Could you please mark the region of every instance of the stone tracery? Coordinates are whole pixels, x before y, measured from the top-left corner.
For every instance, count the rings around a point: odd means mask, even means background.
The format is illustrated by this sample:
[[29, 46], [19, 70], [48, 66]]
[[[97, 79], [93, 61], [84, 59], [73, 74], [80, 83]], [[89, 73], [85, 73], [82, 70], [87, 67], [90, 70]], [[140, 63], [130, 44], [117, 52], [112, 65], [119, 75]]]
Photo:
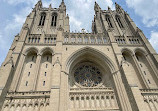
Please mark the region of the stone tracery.
[[101, 83], [102, 79], [102, 74], [100, 70], [96, 67], [92, 65], [88, 64], [84, 65], [80, 65], [75, 71], [74, 74], [74, 78], [77, 83], [83, 86], [88, 87], [92, 87], [96, 86]]

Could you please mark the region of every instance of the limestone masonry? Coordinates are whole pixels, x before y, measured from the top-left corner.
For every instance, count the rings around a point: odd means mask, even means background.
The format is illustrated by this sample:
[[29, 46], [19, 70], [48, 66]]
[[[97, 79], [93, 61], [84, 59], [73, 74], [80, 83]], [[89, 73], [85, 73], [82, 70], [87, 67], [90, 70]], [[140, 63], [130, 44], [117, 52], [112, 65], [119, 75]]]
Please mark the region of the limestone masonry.
[[16, 35], [6, 58], [0, 68], [0, 110], [3, 111], [158, 111], [158, 55], [153, 48], [143, 33], [135, 24], [128, 14], [115, 2], [116, 10], [111, 10], [108, 6], [108, 10], [102, 10], [96, 2], [94, 8], [95, 14], [92, 23], [92, 32], [88, 33], [83, 30], [80, 32], [70, 32], [69, 17], [66, 13], [66, 6], [63, 0], [58, 8], [52, 8], [51, 5], [47, 8], [42, 7], [42, 1], [40, 0], [35, 6], [30, 14], [28, 15], [20, 33]]

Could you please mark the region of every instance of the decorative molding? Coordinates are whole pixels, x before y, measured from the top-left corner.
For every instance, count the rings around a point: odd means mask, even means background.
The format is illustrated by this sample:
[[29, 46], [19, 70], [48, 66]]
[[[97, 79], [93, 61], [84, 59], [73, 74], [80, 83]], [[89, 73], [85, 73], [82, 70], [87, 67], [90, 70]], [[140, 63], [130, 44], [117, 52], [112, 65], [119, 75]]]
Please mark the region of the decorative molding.
[[14, 69], [15, 64], [14, 66], [14, 64], [13, 57], [9, 57], [11, 58], [4, 64], [4, 68], [7, 64], [11, 64]]
[[55, 64], [60, 64], [58, 65], [62, 66], [60, 62], [59, 58], [58, 56], [54, 64], [53, 63], [53, 67]]
[[136, 84], [129, 84], [130, 87], [138, 87], [138, 85]]
[[51, 89], [60, 89], [60, 86], [52, 86]]

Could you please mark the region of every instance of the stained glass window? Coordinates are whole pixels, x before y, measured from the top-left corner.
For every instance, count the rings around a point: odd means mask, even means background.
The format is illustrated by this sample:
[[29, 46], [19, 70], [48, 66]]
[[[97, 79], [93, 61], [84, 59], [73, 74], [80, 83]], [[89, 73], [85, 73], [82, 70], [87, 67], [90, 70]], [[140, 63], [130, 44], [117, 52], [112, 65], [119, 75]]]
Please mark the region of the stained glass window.
[[102, 74], [100, 70], [96, 67], [91, 65], [82, 65], [76, 69], [74, 73], [74, 77], [76, 82], [81, 85], [87, 87], [92, 87], [96, 86], [101, 83], [102, 79]]

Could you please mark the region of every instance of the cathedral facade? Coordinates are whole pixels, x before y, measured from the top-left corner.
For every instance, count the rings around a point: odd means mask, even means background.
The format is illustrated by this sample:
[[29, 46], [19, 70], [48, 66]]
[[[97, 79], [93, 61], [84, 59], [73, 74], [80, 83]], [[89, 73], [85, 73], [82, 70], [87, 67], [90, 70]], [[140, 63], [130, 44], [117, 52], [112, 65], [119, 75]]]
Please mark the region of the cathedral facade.
[[92, 23], [92, 32], [88, 33], [83, 30], [80, 32], [70, 32], [69, 17], [66, 13], [66, 6], [63, 0], [58, 8], [52, 8], [51, 5], [47, 8], [42, 7], [42, 1], [40, 0], [35, 6], [30, 14], [28, 15], [20, 33], [16, 35], [7, 56], [0, 69], [0, 110], [3, 111], [158, 111], [158, 56], [153, 48], [143, 33], [135, 24], [128, 14], [115, 2], [115, 10], [111, 10], [108, 6], [108, 10], [102, 10], [96, 2], [94, 8], [95, 14]]

